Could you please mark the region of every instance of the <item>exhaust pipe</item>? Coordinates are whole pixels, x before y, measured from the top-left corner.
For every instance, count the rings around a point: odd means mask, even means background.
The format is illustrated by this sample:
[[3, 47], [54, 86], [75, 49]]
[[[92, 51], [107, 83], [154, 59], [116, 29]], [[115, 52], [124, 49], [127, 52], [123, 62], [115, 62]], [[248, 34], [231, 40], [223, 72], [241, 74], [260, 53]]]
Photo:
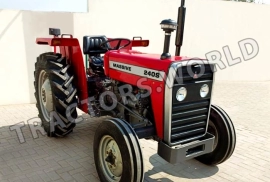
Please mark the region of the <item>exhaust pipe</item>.
[[181, 0], [181, 5], [178, 10], [178, 17], [177, 24], [178, 24], [177, 28], [175, 44], [176, 48], [175, 56], [180, 56], [180, 53], [183, 42], [184, 29], [185, 23], [185, 17], [186, 13], [185, 0]]

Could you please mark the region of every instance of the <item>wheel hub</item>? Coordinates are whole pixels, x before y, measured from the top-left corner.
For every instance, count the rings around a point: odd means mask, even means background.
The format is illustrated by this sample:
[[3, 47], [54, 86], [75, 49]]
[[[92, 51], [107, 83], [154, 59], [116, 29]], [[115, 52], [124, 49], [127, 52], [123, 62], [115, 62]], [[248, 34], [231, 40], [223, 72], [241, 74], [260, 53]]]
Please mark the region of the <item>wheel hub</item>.
[[113, 138], [109, 136], [104, 136], [102, 140], [101, 141], [99, 150], [100, 154], [100, 161], [104, 169], [105, 175], [106, 173], [106, 178], [107, 178], [111, 181], [120, 181], [123, 170], [122, 158], [119, 147]]
[[46, 92], [44, 88], [42, 88], [42, 97], [43, 103], [46, 103]]
[[45, 120], [49, 122], [50, 120], [49, 112], [53, 111], [53, 101], [51, 88], [49, 79], [48, 78], [46, 75], [46, 73], [43, 69], [40, 73], [39, 80], [39, 85], [38, 83], [39, 91], [39, 101], [43, 116], [44, 116]]
[[114, 176], [119, 177], [121, 176], [122, 172], [122, 160], [121, 156], [120, 151], [115, 141], [113, 140], [109, 142], [106, 148], [107, 149], [106, 152], [107, 156], [105, 160], [109, 168], [114, 175]]
[[47, 111], [47, 112], [51, 112], [53, 109], [52, 94], [51, 87], [49, 81], [49, 80], [47, 77], [43, 84], [41, 89], [41, 93], [43, 104], [45, 107]]
[[106, 152], [108, 155], [106, 159], [104, 160], [107, 162], [114, 166], [115, 166], [115, 161], [116, 157], [112, 152], [112, 150]]

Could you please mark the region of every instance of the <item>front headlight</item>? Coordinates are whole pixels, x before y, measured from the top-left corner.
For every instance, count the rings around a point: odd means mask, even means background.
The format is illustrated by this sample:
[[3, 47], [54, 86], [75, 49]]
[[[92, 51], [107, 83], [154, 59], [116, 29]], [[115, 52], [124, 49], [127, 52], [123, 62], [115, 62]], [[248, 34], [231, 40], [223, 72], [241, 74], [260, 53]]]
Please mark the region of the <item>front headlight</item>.
[[178, 101], [182, 101], [186, 98], [187, 92], [186, 88], [184, 87], [180, 87], [182, 88], [179, 88], [176, 94], [176, 98]]
[[209, 86], [206, 84], [205, 84], [201, 86], [200, 92], [200, 96], [203, 98], [207, 96], [209, 92]]

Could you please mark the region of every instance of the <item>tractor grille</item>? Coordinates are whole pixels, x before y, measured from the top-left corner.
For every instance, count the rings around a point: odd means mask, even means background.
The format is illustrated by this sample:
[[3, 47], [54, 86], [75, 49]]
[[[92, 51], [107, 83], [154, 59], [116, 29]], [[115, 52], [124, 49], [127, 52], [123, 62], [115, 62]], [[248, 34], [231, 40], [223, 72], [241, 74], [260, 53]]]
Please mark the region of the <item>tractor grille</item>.
[[[194, 79], [194, 74], [192, 73], [198, 72], [199, 67], [180, 67], [176, 75], [173, 86], [171, 91], [172, 95], [171, 112], [171, 117], [170, 131], [170, 140], [169, 140], [171, 144], [182, 144], [203, 136], [206, 132], [209, 111], [211, 100], [211, 94], [213, 79], [213, 65], [203, 65], [204, 69], [203, 73], [198, 75], [198, 78]], [[184, 87], [187, 89], [187, 95], [184, 101], [180, 102], [176, 99], [176, 94], [179, 88]], [[200, 95], [200, 90], [202, 85], [208, 84], [210, 90], [208, 94], [204, 99]], [[187, 70], [191, 68], [192, 72]]]
[[197, 136], [201, 136], [205, 134], [206, 127], [210, 101], [208, 100], [204, 100], [206, 101], [189, 103], [178, 105], [173, 105], [172, 110], [171, 132], [171, 143], [179, 142], [182, 143]]

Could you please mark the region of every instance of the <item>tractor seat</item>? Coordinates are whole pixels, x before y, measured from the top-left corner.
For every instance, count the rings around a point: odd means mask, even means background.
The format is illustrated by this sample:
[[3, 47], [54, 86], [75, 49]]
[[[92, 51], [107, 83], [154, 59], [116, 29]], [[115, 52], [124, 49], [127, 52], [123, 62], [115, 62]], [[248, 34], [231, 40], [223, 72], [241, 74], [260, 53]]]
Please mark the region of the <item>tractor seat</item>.
[[[84, 36], [83, 39], [83, 50], [84, 54], [88, 54], [90, 56], [94, 56], [106, 53], [107, 51], [107, 49], [100, 46], [101, 43], [108, 40], [106, 37], [107, 36], [101, 35], [103, 36]], [[109, 47], [109, 44], [105, 45]]]
[[[100, 54], [103, 54], [107, 52], [107, 51], [108, 50], [103, 48], [99, 45], [103, 42], [108, 40], [106, 36], [102, 35], [98, 36], [84, 36], [83, 39], [83, 51], [85, 55], [86, 53], [89, 57], [90, 64], [92, 63], [94, 66], [99, 67], [103, 67], [103, 59]], [[105, 45], [108, 47], [109, 47], [109, 44]]]

